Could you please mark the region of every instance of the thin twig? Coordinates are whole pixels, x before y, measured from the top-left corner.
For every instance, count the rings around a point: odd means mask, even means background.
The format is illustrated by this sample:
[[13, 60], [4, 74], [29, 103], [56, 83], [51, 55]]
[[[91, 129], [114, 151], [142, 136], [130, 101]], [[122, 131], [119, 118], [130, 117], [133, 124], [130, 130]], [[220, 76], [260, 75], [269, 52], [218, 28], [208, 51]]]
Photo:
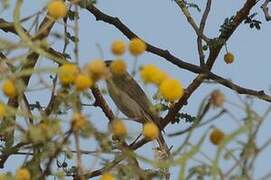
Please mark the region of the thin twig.
[[187, 20], [194, 30], [196, 32], [197, 36], [198, 36], [203, 39], [207, 42], [209, 42], [209, 38], [207, 37], [202, 33], [200, 31], [195, 21], [191, 15], [187, 7], [185, 2], [182, 0], [175, 0], [175, 1], [177, 4], [181, 9], [183, 13], [187, 19]]
[[85, 179], [83, 177], [83, 169], [81, 159], [80, 143], [80, 140], [78, 132], [74, 132], [74, 133], [76, 148], [77, 154], [76, 152], [77, 158], [77, 167], [78, 171], [76, 172], [78, 172], [78, 176], [80, 180], [81, 180]]
[[[205, 26], [208, 15], [210, 11], [211, 7], [212, 0], [207, 0], [207, 2], [205, 10], [201, 19], [199, 30], [199, 34], [202, 35], [204, 31]], [[198, 36], [197, 41], [198, 50], [200, 62], [200, 66], [203, 67], [205, 63], [204, 60], [205, 56], [203, 51], [202, 40], [201, 36]]]

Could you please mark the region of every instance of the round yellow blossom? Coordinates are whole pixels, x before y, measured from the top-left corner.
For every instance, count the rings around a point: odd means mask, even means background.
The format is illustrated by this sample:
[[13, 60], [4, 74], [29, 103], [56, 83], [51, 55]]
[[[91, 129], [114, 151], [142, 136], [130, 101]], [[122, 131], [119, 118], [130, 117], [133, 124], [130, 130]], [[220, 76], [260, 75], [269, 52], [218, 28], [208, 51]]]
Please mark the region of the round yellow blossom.
[[72, 84], [74, 83], [76, 78], [79, 73], [79, 71], [78, 67], [74, 64], [66, 64], [62, 65], [58, 70], [58, 73], [59, 79], [62, 85], [67, 85]]
[[111, 127], [112, 129], [113, 134], [118, 137], [122, 137], [126, 135], [127, 133], [127, 129], [124, 123], [122, 122], [124, 121], [118, 120], [114, 120], [112, 123]]
[[100, 179], [101, 180], [115, 180], [115, 178], [111, 173], [107, 172], [103, 174], [102, 175]]
[[217, 145], [219, 145], [222, 141], [224, 139], [225, 135], [220, 129], [216, 128], [214, 129], [213, 130], [210, 135], [209, 138], [212, 144]]
[[16, 171], [16, 180], [30, 180], [31, 178], [30, 172], [27, 170], [29, 169], [23, 168], [19, 169]]
[[119, 59], [114, 61], [110, 64], [111, 72], [117, 75], [121, 75], [125, 73], [127, 68], [125, 61], [121, 60], [123, 59]]
[[211, 93], [210, 102], [214, 107], [223, 107], [225, 99], [225, 97], [223, 93], [218, 90], [215, 90]]
[[145, 138], [152, 140], [157, 138], [159, 134], [159, 130], [156, 124], [152, 122], [147, 122], [149, 123], [144, 124], [143, 130], [143, 134]]
[[97, 60], [92, 60], [91, 62], [87, 64], [87, 70], [88, 72], [95, 81], [100, 79], [106, 76], [108, 72], [108, 70], [104, 61], [100, 59], [95, 59]]
[[145, 43], [145, 42], [138, 38], [133, 38], [130, 42], [129, 46], [129, 50], [132, 55], [136, 56], [140, 55], [145, 52], [145, 51], [147, 47]]
[[75, 87], [77, 91], [82, 91], [86, 90], [86, 89], [91, 87], [93, 85], [93, 81], [92, 81], [91, 77], [87, 76], [89, 75], [84, 74], [80, 74], [76, 77], [75, 82]]
[[15, 84], [16, 83], [12, 80], [5, 80], [2, 86], [2, 90], [4, 94], [8, 97], [13, 98], [17, 96], [17, 90]]
[[159, 92], [161, 93], [162, 97], [163, 97], [168, 101], [175, 101], [179, 99], [183, 96], [184, 92], [183, 86], [178, 80], [172, 79], [165, 79], [161, 84], [159, 88]]
[[47, 7], [49, 16], [50, 16], [55, 19], [64, 18], [67, 14], [67, 8], [65, 4], [62, 0], [52, 0], [48, 5]]
[[86, 117], [80, 113], [75, 113], [73, 116], [71, 124], [72, 124], [72, 128], [77, 131], [78, 130], [82, 129], [86, 126], [87, 122]]
[[124, 53], [126, 49], [125, 43], [121, 40], [117, 40], [112, 43], [111, 48], [112, 53], [116, 55], [120, 55], [124, 54]]
[[149, 64], [144, 66], [143, 66], [140, 71], [140, 75], [142, 79], [145, 83], [152, 83], [156, 85], [160, 85], [162, 82], [164, 80], [169, 76], [163, 71], [153, 64]]
[[234, 59], [234, 55], [231, 53], [229, 52], [224, 55], [224, 61], [227, 63], [225, 64], [229, 64], [233, 63]]
[[2, 118], [6, 115], [6, 111], [5, 107], [1, 102], [0, 105], [0, 120]]

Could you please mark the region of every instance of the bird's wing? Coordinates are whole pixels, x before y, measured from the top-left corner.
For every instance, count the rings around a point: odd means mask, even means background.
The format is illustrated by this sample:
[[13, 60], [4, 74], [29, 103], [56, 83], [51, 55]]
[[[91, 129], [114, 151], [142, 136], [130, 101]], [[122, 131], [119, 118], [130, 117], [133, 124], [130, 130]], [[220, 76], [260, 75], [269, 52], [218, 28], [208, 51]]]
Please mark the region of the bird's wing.
[[117, 107], [118, 107], [120, 111], [128, 117], [140, 122], [141, 122], [140, 120], [142, 109], [137, 103], [137, 102], [130, 98], [130, 96], [121, 89], [118, 88], [120, 87], [116, 87], [115, 83], [112, 83], [112, 80], [108, 80], [106, 81], [107, 85], [109, 94], [112, 99]]
[[[119, 88], [126, 92], [130, 98], [131, 97], [134, 100], [140, 105], [144, 112], [152, 116], [154, 115], [154, 112], [152, 112], [152, 104], [148, 98], [145, 93], [135, 80], [129, 75], [125, 74], [126, 75], [120, 75], [119, 77], [115, 78], [112, 79], [118, 87]], [[139, 98], [136, 98], [137, 97]]]

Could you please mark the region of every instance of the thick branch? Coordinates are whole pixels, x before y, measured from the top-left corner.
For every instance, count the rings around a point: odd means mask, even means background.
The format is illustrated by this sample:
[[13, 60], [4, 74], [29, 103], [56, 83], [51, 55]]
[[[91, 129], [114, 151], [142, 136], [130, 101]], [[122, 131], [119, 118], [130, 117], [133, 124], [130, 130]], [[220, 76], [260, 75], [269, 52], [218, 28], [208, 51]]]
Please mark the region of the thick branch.
[[[18, 34], [17, 33], [15, 29], [14, 24], [5, 20], [1, 18], [0, 19], [0, 29], [4, 31], [5, 32], [9, 32], [14, 34]], [[25, 32], [28, 32], [26, 31], [28, 30], [24, 29]]]
[[250, 95], [258, 98], [268, 102], [271, 102], [271, 96], [266, 94], [265, 93], [263, 90], [258, 91], [242, 87], [226, 79], [213, 73], [209, 73], [207, 76], [207, 78], [211, 79], [224, 86], [235, 91], [240, 94]]
[[[170, 54], [167, 50], [163, 50], [148, 43], [147, 44], [147, 51], [162, 57], [181, 68], [182, 68], [195, 73], [200, 73], [205, 74], [204, 70], [200, 67], [189, 63], [187, 63], [176, 57]], [[102, 12], [93, 5], [89, 5], [86, 9], [95, 16], [97, 20], [101, 20], [114, 26], [118, 29], [126, 36], [130, 39], [138, 36], [129, 29], [126, 25], [121, 22], [118, 18], [110, 16]], [[239, 10], [234, 18], [233, 23], [232, 29], [227, 32], [220, 34], [219, 39], [223, 39], [227, 40], [244, 19], [247, 17], [252, 7], [256, 4], [256, 0], [247, 0], [243, 7]], [[225, 79], [212, 73], [206, 73], [209, 75], [205, 76], [212, 79], [232, 89], [232, 88], [239, 93], [244, 92], [248, 93], [251, 95], [259, 97], [259, 91], [251, 91], [245, 88], [240, 87]], [[208, 59], [207, 64], [210, 69], [215, 61], [223, 45], [222, 43], [221, 45], [210, 49], [210, 53]], [[170, 117], [173, 112], [177, 113], [182, 106], [180, 102], [185, 102], [190, 96], [192, 92], [187, 92], [183, 98], [177, 103], [175, 108], [171, 110], [169, 114], [166, 119], [172, 119], [168, 117]], [[200, 75], [194, 81], [198, 83], [193, 83], [190, 87], [197, 87], [201, 84], [199, 80], [203, 80]], [[208, 13], [210, 4], [207, 4], [207, 8], [205, 11], [202, 24], [202, 27], [204, 27], [204, 19], [207, 18]], [[263, 97], [261, 94], [260, 98], [269, 102], [270, 96], [264, 95]], [[191, 88], [186, 88], [189, 89]], [[193, 88], [192, 89], [196, 90]]]
[[[138, 36], [133, 32], [124, 24], [116, 17], [113, 17], [106, 14], [102, 12], [93, 5], [89, 5], [87, 8], [88, 11], [95, 16], [97, 21], [103, 21], [114, 26], [119, 30], [129, 39], [131, 39]], [[172, 55], [168, 50], [164, 50], [160, 48], [154, 46], [146, 42], [145, 42], [147, 45], [147, 51], [157, 55], [164, 58], [170, 62], [176, 65], [181, 68], [196, 73], [200, 73], [204, 71], [200, 68], [200, 67], [184, 61]]]
[[[163, 127], [166, 127], [168, 123], [169, 123], [174, 119], [176, 115], [180, 110], [187, 102], [188, 99], [192, 94], [202, 83], [207, 76], [199, 74], [194, 80], [188, 87], [182, 98], [170, 109], [163, 122], [162, 123]], [[233, 33], [236, 29], [247, 16], [248, 16], [251, 9], [256, 3], [256, 0], [247, 0], [243, 7], [239, 10], [234, 18], [232, 23], [232, 27], [229, 31], [221, 33], [218, 39], [221, 39], [228, 40]], [[224, 44], [220, 44], [220, 45], [210, 49], [210, 53], [206, 64], [207, 64], [208, 69], [211, 70], [223, 45]]]
[[168, 114], [167, 114], [162, 122], [162, 127], [165, 128], [170, 122], [174, 122], [175, 117], [176, 115], [180, 110], [183, 106], [187, 104], [187, 101], [189, 98], [193, 93], [201, 84], [204, 80], [206, 76], [207, 75], [199, 74], [186, 89], [184, 94], [181, 98], [173, 107], [174, 108], [169, 109], [169, 110]]
[[114, 120], [114, 115], [112, 111], [104, 99], [100, 91], [97, 87], [92, 87], [94, 88], [91, 88], [93, 94], [95, 98], [95, 102], [94, 105], [100, 107], [110, 122]]
[[[169, 51], [161, 49], [152, 45], [147, 42], [148, 49], [146, 50], [163, 58], [183, 69], [185, 69], [191, 72], [198, 73], [206, 73], [201, 67], [185, 62], [178, 58], [172, 55]], [[121, 31], [125, 36], [130, 39], [138, 36], [133, 32], [124, 24], [117, 18], [108, 15], [102, 12], [93, 5], [89, 5], [87, 8], [89, 12], [93, 14], [97, 19], [105, 22], [111, 24]], [[262, 91], [258, 91], [242, 87], [222, 77], [210, 72], [207, 77], [225, 86], [238, 92], [238, 93], [250, 95], [255, 96], [266, 101], [270, 102], [271, 97], [262, 93]], [[237, 27], [236, 25], [241, 23], [249, 13], [250, 9], [257, 3], [253, 0], [248, 0], [242, 8], [237, 13], [234, 19], [235, 28], [233, 28], [227, 33], [225, 35], [221, 34], [219, 37], [225, 36], [228, 40], [229, 37]], [[216, 48], [211, 50], [208, 60], [209, 64], [211, 64], [211, 59], [216, 59], [220, 50], [222, 46], [220, 48]], [[209, 11], [208, 7], [211, 5], [207, 3], [206, 8], [202, 22], [202, 27], [204, 27], [204, 19], [207, 18], [207, 12]]]

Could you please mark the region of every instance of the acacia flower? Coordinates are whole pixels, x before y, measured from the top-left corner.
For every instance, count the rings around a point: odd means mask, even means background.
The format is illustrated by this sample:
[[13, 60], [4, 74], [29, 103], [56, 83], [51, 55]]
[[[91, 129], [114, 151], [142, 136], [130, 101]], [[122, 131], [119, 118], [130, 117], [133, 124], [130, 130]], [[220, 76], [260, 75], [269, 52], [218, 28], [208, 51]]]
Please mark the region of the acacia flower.
[[111, 50], [113, 54], [117, 55], [121, 55], [124, 54], [124, 53], [126, 49], [125, 43], [121, 40], [116, 40], [112, 43], [111, 48]]
[[50, 16], [55, 19], [63, 18], [67, 15], [67, 11], [68, 11], [66, 6], [64, 2], [61, 0], [52, 0], [48, 5], [47, 7], [49, 16]]
[[17, 96], [17, 90], [15, 84], [16, 83], [12, 80], [8, 79], [9, 80], [5, 80], [2, 86], [2, 90], [4, 94], [8, 97], [13, 98]]
[[146, 83], [152, 83], [159, 86], [162, 82], [164, 80], [169, 76], [163, 71], [153, 64], [147, 64], [149, 65], [142, 66], [142, 68], [140, 70], [140, 75], [142, 80]]
[[133, 38], [130, 42], [129, 46], [129, 50], [132, 55], [136, 56], [140, 55], [145, 52], [145, 51], [147, 47], [145, 43], [145, 42], [138, 38]]
[[159, 92], [161, 93], [162, 97], [166, 99], [168, 101], [172, 102], [178, 100], [182, 97], [184, 93], [184, 89], [183, 86], [178, 80], [172, 79], [169, 78], [169, 79], [164, 80], [161, 84], [159, 88]]
[[147, 122], [149, 123], [145, 123], [143, 127], [143, 133], [142, 133], [145, 138], [152, 140], [157, 138], [159, 134], [159, 130], [156, 124], [152, 122]]
[[126, 61], [121, 60], [123, 59], [119, 59], [114, 61], [110, 64], [111, 72], [117, 75], [121, 75], [125, 73], [127, 68], [127, 66], [125, 62]]

